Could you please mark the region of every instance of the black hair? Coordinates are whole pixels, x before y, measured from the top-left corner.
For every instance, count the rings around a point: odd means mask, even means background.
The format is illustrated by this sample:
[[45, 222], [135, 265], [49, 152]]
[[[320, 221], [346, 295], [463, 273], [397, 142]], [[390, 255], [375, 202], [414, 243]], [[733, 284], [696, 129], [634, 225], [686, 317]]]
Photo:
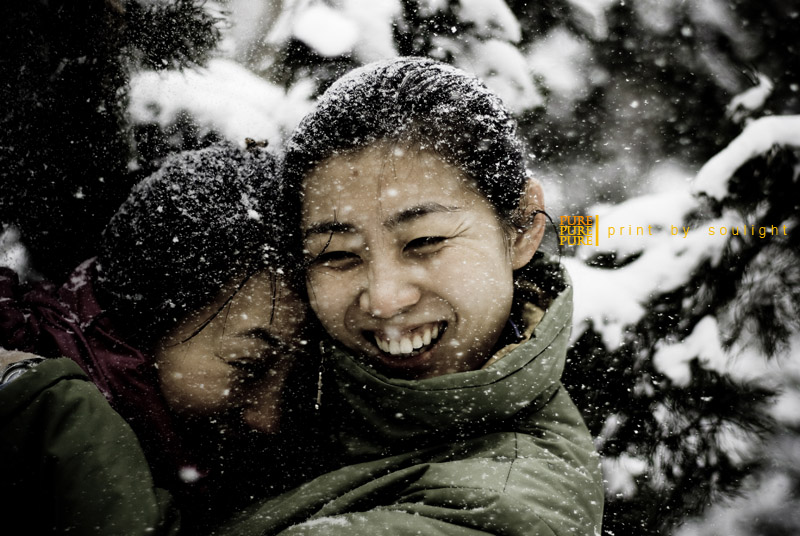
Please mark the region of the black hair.
[[277, 274], [287, 273], [293, 264], [287, 249], [282, 243], [287, 237], [276, 211], [280, 201], [280, 183], [273, 156], [264, 148], [251, 143], [246, 151], [226, 142], [195, 151], [183, 152], [168, 159], [159, 170], [136, 185], [103, 232], [98, 260], [98, 295], [126, 323], [131, 335], [141, 341], [152, 342], [189, 313], [212, 302], [225, 284], [237, 277], [242, 282], [257, 272], [268, 269]]
[[[498, 97], [476, 77], [451, 66], [428, 58], [406, 57], [376, 62], [354, 70], [338, 80], [320, 97], [316, 109], [304, 118], [288, 142], [283, 163], [286, 183], [298, 191], [306, 175], [327, 158], [364, 147], [380, 140], [405, 140], [417, 142], [433, 150], [447, 162], [465, 172], [480, 193], [492, 203], [502, 221], [514, 227], [526, 227], [517, 218], [528, 176], [524, 146], [517, 133], [516, 122]], [[286, 200], [298, 205], [293, 212], [299, 214], [300, 194]]]

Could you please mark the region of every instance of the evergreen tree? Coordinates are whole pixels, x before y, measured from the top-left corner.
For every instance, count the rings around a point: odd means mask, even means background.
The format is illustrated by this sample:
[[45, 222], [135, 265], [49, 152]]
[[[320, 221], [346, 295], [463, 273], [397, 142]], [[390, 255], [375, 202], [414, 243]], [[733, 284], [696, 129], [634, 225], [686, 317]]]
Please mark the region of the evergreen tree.
[[[796, 339], [800, 329], [795, 311], [800, 310], [800, 239], [795, 232], [798, 225], [798, 157], [800, 145], [800, 122], [794, 117], [781, 117], [755, 123], [700, 171], [694, 202], [686, 203], [681, 225], [693, 228], [685, 239], [664, 229], [623, 255], [604, 252], [587, 259], [587, 267], [573, 260], [572, 272], [592, 285], [606, 285], [605, 292], [630, 293], [630, 288], [645, 281], [644, 288], [632, 296], [641, 300], [642, 315], [633, 323], [624, 322], [615, 328], [603, 324], [621, 304], [605, 303], [586, 322], [571, 352], [565, 382], [598, 438], [608, 473], [630, 472], [630, 481], [609, 491], [605, 525], [606, 533], [665, 534], [686, 516], [701, 512], [705, 506], [738, 489], [750, 472], [767, 470], [763, 438], [769, 433], [785, 434], [786, 429], [774, 427], [769, 404], [774, 384], [748, 377], [748, 365], [765, 370], [767, 359], [791, 357], [798, 349]], [[616, 219], [641, 219], [642, 207], [634, 200], [624, 203]], [[675, 196], [663, 195], [645, 201], [650, 208], [676, 202]], [[794, 132], [788, 141], [777, 133]]]
[[189, 66], [203, 61], [216, 44], [219, 34], [215, 17], [194, 0], [179, 0], [170, 3], [105, 0], [34, 2], [6, 0], [0, 9], [2, 24], [0, 71], [4, 83], [0, 92], [6, 110], [0, 120], [0, 223], [16, 225], [31, 255], [34, 268], [48, 277], [59, 279], [92, 253], [101, 230], [137, 178], [129, 169], [132, 152], [130, 131], [126, 116], [128, 78], [131, 69], [139, 67], [158, 69]]

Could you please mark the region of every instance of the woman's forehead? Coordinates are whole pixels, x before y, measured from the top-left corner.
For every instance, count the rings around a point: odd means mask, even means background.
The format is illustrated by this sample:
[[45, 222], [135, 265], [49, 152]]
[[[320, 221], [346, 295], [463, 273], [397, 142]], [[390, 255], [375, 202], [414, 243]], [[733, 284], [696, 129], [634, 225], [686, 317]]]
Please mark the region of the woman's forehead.
[[375, 146], [369, 146], [359, 151], [331, 157], [314, 169], [304, 183], [304, 220], [313, 220], [330, 217], [334, 211], [339, 222], [346, 217], [376, 210], [385, 218], [392, 218], [394, 214], [411, 209], [416, 206], [425, 207], [435, 204], [445, 207], [462, 206], [469, 200], [470, 189], [463, 171], [443, 161], [435, 152], [412, 146], [382, 144]]
[[348, 176], [362, 181], [364, 177], [378, 175], [385, 179], [401, 176], [405, 173], [413, 173], [424, 176], [440, 172], [447, 169], [453, 174], [461, 174], [459, 168], [451, 165], [432, 149], [412, 140], [380, 140], [369, 145], [330, 156], [315, 166], [307, 176], [304, 187], [321, 177], [329, 178], [333, 176], [343, 177]]

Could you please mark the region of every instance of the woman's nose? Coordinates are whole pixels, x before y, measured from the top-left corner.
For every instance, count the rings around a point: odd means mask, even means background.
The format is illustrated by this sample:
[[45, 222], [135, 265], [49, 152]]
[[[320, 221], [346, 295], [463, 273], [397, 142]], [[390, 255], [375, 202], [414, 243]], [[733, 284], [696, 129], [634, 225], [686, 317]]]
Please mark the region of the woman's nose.
[[420, 290], [416, 283], [411, 267], [404, 266], [401, 261], [392, 259], [382, 259], [370, 261], [368, 280], [359, 297], [359, 306], [365, 312], [373, 316], [381, 318], [389, 318], [404, 311], [418, 302], [420, 298]]

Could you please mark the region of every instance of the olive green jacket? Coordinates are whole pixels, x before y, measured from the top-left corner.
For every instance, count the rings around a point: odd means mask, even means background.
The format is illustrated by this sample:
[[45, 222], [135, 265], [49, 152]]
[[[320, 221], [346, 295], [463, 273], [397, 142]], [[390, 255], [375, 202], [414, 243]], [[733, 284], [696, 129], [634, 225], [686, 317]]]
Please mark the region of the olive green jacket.
[[529, 340], [503, 350], [503, 357], [484, 369], [417, 381], [388, 379], [336, 347], [330, 351], [326, 366], [333, 371], [335, 389], [324, 393], [323, 404], [343, 452], [334, 454], [346, 465], [277, 498], [256, 504], [218, 533], [244, 535], [276, 534], [285, 535], [467, 535], [490, 534], [515, 536], [600, 534], [603, 500], [603, 491], [599, 460], [581, 416], [560, 382], [571, 323], [572, 297], [569, 282], [551, 303]]
[[11, 534], [8, 527], [17, 527], [21, 534], [130, 535], [153, 535], [178, 534], [179, 518], [167, 493], [154, 488], [148, 465], [134, 433], [121, 417], [113, 411], [103, 396], [80, 368], [69, 358], [46, 360], [0, 389], [0, 509], [2, 513], [0, 532]]

